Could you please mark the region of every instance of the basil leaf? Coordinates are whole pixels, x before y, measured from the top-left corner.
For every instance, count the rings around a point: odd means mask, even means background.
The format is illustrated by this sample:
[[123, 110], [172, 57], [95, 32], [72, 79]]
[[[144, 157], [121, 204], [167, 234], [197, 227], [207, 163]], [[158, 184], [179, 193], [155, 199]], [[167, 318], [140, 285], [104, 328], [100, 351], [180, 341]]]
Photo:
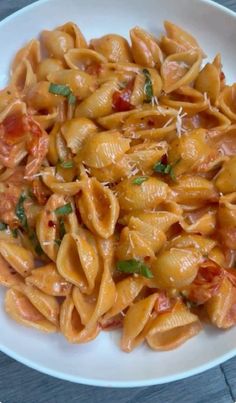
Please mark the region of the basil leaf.
[[166, 165], [161, 162], [159, 162], [153, 166], [153, 171], [158, 173], [166, 175], [170, 175], [171, 179], [174, 181], [176, 180], [175, 173], [174, 175], [173, 167], [169, 164]]
[[73, 209], [72, 208], [71, 203], [67, 203], [66, 205], [60, 207], [55, 210], [54, 211], [57, 216], [60, 216], [67, 215], [71, 213], [72, 213]]
[[65, 97], [69, 97], [70, 96], [72, 92], [69, 86], [65, 85], [51, 83], [49, 87], [49, 92], [56, 95], [60, 95]]
[[137, 178], [133, 179], [132, 184], [136, 185], [140, 185], [144, 182], [148, 180], [148, 177], [146, 176], [141, 176], [139, 177], [135, 177]]
[[76, 96], [71, 92], [68, 97], [68, 103], [71, 105], [75, 105], [77, 100]]
[[71, 160], [72, 161], [65, 161], [60, 163], [60, 167], [67, 169], [73, 168], [74, 164], [75, 163]]
[[7, 225], [5, 223], [1, 222], [0, 223], [0, 231], [3, 231], [7, 229]]
[[117, 264], [117, 268], [120, 272], [127, 273], [135, 273], [147, 278], [153, 278], [153, 274], [149, 268], [149, 267], [144, 264], [143, 262], [133, 259], [132, 260], [128, 260], [118, 261]]
[[28, 228], [28, 224], [27, 219], [24, 208], [24, 202], [27, 198], [27, 196], [26, 195], [22, 193], [20, 197], [16, 206], [15, 213], [21, 224], [23, 228], [23, 229], [27, 230]]
[[150, 73], [148, 69], [143, 69], [143, 73], [145, 77], [144, 92], [146, 96], [146, 102], [150, 103], [152, 100], [154, 93], [153, 95], [153, 90], [152, 81]]

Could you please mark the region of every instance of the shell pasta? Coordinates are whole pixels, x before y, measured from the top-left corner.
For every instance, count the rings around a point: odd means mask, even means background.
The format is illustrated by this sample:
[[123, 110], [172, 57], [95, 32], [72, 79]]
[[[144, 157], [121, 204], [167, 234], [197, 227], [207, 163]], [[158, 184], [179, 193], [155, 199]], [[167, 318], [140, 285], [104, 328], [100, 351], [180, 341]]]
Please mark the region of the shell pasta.
[[0, 91], [0, 285], [6, 288], [5, 312], [19, 324], [48, 333], [59, 332], [71, 343], [86, 343], [96, 338], [100, 332], [121, 329], [120, 348], [127, 353], [144, 343], [153, 350], [164, 351], [176, 348], [203, 330], [205, 322], [221, 330], [236, 325], [236, 129], [235, 84], [227, 86], [220, 55], [207, 62], [205, 53], [192, 35], [171, 22], [164, 21], [164, 34], [159, 39], [139, 26], [130, 30], [130, 41], [117, 34], [108, 34], [87, 42], [76, 23], [69, 22], [50, 31], [45, 29], [38, 39], [33, 39], [18, 52], [13, 61], [8, 86]]

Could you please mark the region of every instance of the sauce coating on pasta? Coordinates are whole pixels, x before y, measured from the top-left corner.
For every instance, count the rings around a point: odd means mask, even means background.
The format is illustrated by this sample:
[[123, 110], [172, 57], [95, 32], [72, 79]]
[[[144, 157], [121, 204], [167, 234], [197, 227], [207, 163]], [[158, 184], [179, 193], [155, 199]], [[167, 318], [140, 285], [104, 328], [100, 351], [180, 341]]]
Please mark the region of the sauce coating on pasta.
[[201, 331], [206, 321], [219, 328], [228, 328], [236, 324], [236, 109], [235, 104], [236, 84], [226, 85], [220, 54], [206, 63], [204, 52], [193, 35], [167, 20], [160, 40], [139, 26], [130, 30], [130, 41], [119, 35], [111, 34], [87, 41], [76, 24], [69, 22], [52, 30], [44, 30], [38, 39], [31, 40], [13, 59], [9, 84], [0, 93], [0, 285], [6, 287], [5, 310], [18, 323], [49, 333], [60, 331], [70, 343], [84, 343], [94, 339], [102, 331], [122, 328], [121, 348], [128, 353], [144, 342], [153, 350], [169, 350], [177, 347]]

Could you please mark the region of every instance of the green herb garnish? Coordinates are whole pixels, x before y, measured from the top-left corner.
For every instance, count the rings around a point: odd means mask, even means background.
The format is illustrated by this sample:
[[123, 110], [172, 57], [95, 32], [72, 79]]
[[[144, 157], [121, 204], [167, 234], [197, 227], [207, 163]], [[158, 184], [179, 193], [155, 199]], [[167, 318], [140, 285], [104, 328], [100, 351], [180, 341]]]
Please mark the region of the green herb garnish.
[[61, 240], [59, 239], [55, 239], [54, 242], [59, 248], [61, 244]]
[[59, 229], [60, 239], [62, 239], [66, 233], [65, 225], [64, 220], [62, 217], [59, 219]]
[[73, 210], [71, 204], [72, 203], [68, 203], [65, 205], [60, 207], [55, 210], [54, 211], [57, 216], [61, 216], [68, 215], [73, 212]]
[[71, 159], [71, 161], [64, 161], [59, 164], [60, 166], [61, 167], [67, 169], [73, 168], [74, 167], [74, 163]]
[[138, 177], [134, 179], [133, 178], [132, 184], [136, 185], [140, 185], [144, 182], [148, 180], [148, 177], [146, 176], [141, 176], [139, 177]]
[[148, 69], [143, 69], [143, 73], [145, 77], [144, 92], [146, 96], [146, 102], [150, 103], [152, 101], [153, 95], [153, 88], [152, 81], [150, 73]]
[[16, 228], [12, 229], [11, 228], [11, 232], [14, 238], [17, 238], [18, 236], [18, 229]]
[[67, 97], [69, 105], [70, 104], [75, 104], [77, 100], [76, 96], [74, 95], [72, 91], [68, 85], [63, 85], [59, 84], [51, 83], [49, 87], [49, 92], [55, 95], [59, 95], [62, 96]]
[[173, 166], [169, 164], [164, 164], [161, 162], [159, 162], [153, 166], [153, 171], [158, 173], [166, 175], [170, 175], [171, 178], [174, 182], [176, 179], [175, 174], [173, 168]]
[[117, 268], [120, 272], [127, 273], [135, 273], [147, 278], [153, 278], [153, 274], [149, 268], [149, 267], [144, 264], [143, 262], [133, 259], [132, 260], [128, 260], [118, 261], [117, 264]]
[[32, 242], [34, 249], [37, 255], [40, 256], [43, 254], [43, 251], [40, 244], [38, 239], [37, 236], [33, 230], [29, 232], [29, 238]]
[[6, 224], [2, 222], [0, 222], [0, 231], [3, 231], [7, 229], [7, 224]]
[[27, 230], [28, 228], [28, 224], [26, 214], [25, 215], [24, 203], [27, 198], [27, 197], [23, 192], [20, 197], [16, 206], [15, 213], [21, 224], [23, 228], [23, 229]]
[[68, 103], [71, 105], [75, 105], [77, 100], [76, 96], [72, 93], [70, 93], [70, 95], [68, 97]]
[[65, 85], [51, 83], [49, 87], [49, 92], [56, 95], [60, 95], [65, 97], [69, 97], [72, 92], [69, 86]]

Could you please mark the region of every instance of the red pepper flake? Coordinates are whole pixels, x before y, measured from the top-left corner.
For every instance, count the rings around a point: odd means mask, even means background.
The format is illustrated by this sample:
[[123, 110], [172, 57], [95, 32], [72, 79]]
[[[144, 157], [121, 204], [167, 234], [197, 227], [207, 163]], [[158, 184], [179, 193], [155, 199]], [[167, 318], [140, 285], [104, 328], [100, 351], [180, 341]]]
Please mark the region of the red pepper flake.
[[149, 118], [147, 122], [148, 126], [153, 127], [155, 124], [154, 119], [150, 118]]
[[161, 159], [161, 163], [164, 165], [168, 165], [168, 155], [166, 154], [164, 154]]
[[48, 223], [48, 227], [50, 227], [51, 229], [51, 227], [55, 228], [56, 227], [56, 223], [51, 220], [49, 220]]
[[131, 97], [134, 85], [134, 80], [131, 80], [123, 90], [119, 91], [115, 91], [113, 95], [112, 102], [113, 110], [116, 112], [122, 112], [131, 110], [135, 107], [131, 104]]

